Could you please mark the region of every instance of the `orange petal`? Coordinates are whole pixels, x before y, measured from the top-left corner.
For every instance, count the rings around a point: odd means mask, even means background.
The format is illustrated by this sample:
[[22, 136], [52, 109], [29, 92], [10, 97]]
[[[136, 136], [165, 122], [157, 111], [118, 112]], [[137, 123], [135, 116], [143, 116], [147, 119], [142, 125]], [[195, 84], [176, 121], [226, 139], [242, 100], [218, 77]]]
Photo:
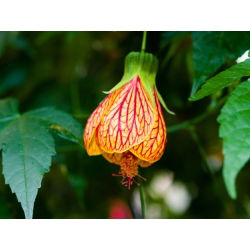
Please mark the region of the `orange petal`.
[[139, 77], [135, 77], [135, 78], [121, 88], [120, 91], [114, 100], [114, 102], [110, 108], [109, 112], [104, 115], [103, 119], [98, 128], [98, 132], [97, 133], [99, 144], [102, 150], [109, 153], [113, 153], [115, 152], [119, 153], [127, 151], [130, 148], [142, 142], [148, 135], [152, 129], [155, 119], [155, 111], [148, 95], [141, 83]]
[[[124, 155], [128, 154], [126, 152], [122, 153], [108, 153], [102, 152], [104, 158], [111, 163], [113, 163], [117, 165], [121, 166], [121, 165], [124, 161]], [[151, 163], [153, 162], [144, 161], [139, 159], [135, 157], [136, 161], [141, 167], [147, 167], [153, 164]]]
[[154, 163], [152, 162], [145, 161], [143, 160], [139, 160], [138, 165], [140, 165], [140, 166], [145, 168], [146, 167], [150, 166]]
[[102, 154], [102, 150], [100, 148], [97, 143], [96, 136], [94, 136], [91, 140], [90, 144], [89, 144], [88, 148], [86, 147], [88, 154], [94, 156], [94, 155], [98, 155]]
[[143, 142], [138, 145], [134, 146], [130, 151], [135, 155], [142, 160], [150, 162], [154, 162], [160, 159], [164, 151], [166, 143], [166, 128], [161, 108], [157, 94], [155, 89], [154, 94], [155, 100], [157, 108], [157, 114], [155, 122], [153, 127], [149, 135]]
[[114, 93], [109, 94], [99, 105], [94, 111], [89, 118], [86, 125], [84, 132], [84, 141], [85, 147], [89, 155], [97, 155], [101, 154], [101, 151], [96, 140], [96, 130], [102, 119], [105, 113], [113, 102], [114, 97], [117, 95], [117, 92], [112, 92]]
[[121, 163], [121, 161], [123, 153], [107, 153], [103, 152], [103, 157], [108, 161], [111, 163], [113, 163], [117, 165], [120, 165]]

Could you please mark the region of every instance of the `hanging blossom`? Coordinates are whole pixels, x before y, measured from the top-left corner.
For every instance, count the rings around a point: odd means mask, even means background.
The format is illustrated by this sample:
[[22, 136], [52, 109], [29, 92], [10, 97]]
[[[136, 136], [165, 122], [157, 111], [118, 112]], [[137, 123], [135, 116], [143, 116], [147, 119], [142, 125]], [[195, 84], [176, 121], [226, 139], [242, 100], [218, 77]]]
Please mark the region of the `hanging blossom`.
[[122, 79], [113, 89], [104, 93], [108, 94], [91, 115], [87, 122], [84, 133], [84, 142], [88, 155], [101, 155], [110, 162], [119, 165], [120, 169], [119, 173], [114, 175], [123, 177], [121, 183], [129, 188], [133, 183], [138, 184], [135, 178], [137, 176], [145, 180], [138, 172], [138, 167], [148, 167], [160, 159], [164, 152], [166, 141], [166, 128], [160, 103], [167, 109], [166, 105], [156, 89], [155, 80], [158, 64], [157, 59], [151, 54], [143, 52], [132, 52], [126, 57], [125, 64], [125, 71]]

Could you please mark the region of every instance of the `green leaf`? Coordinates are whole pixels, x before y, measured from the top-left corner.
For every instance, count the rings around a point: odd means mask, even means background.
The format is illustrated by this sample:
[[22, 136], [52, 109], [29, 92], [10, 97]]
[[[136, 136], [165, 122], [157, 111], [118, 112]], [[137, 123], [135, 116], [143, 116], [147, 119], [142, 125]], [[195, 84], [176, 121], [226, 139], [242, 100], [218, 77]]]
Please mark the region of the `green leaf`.
[[206, 79], [217, 71], [221, 66], [227, 62], [231, 62], [236, 60], [240, 56], [247, 50], [249, 49], [250, 39], [250, 32], [192, 32], [193, 48], [193, 59], [194, 65], [195, 77], [192, 88], [191, 95], [192, 97], [200, 87], [206, 80]]
[[10, 185], [12, 192], [16, 194], [18, 200], [21, 204], [26, 218], [32, 218], [35, 199], [37, 195], [38, 190], [41, 186], [42, 176], [49, 171], [52, 156], [55, 155], [55, 147], [53, 138], [49, 132], [50, 128], [56, 129], [60, 135], [73, 141], [80, 141], [80, 139], [82, 130], [80, 124], [69, 115], [53, 108], [45, 108], [32, 111], [23, 114], [19, 114], [17, 109], [18, 107], [17, 101], [13, 99], [0, 100], [0, 149], [2, 149], [3, 167], [3, 172], [6, 184]]
[[229, 193], [232, 198], [236, 198], [236, 194], [235, 181], [237, 175], [242, 168], [250, 158], [250, 81], [247, 81], [237, 86], [237, 87], [231, 94], [228, 100], [222, 109], [220, 114], [218, 118], [218, 122], [220, 123], [219, 135], [223, 140], [223, 148], [224, 160], [223, 175], [226, 186]]
[[191, 101], [195, 101], [203, 98], [209, 95], [213, 94], [222, 89], [229, 86], [234, 83], [238, 81], [243, 77], [250, 76], [250, 59], [247, 60], [241, 63], [237, 64], [222, 72], [218, 74], [214, 77], [205, 82], [201, 89], [188, 99]]
[[46, 107], [32, 111], [25, 113], [31, 117], [40, 120], [46, 123], [50, 128], [55, 130], [59, 136], [60, 136], [65, 139], [82, 144], [82, 140], [83, 130], [81, 125], [77, 122], [68, 114], [64, 112], [54, 109], [56, 108], [50, 107]]

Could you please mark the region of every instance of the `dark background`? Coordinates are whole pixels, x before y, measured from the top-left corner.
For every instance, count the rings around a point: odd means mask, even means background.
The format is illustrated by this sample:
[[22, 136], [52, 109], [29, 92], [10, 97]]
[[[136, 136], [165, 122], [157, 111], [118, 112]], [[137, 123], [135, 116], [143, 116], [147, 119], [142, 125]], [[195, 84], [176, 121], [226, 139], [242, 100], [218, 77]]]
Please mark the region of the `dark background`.
[[[0, 98], [15, 97], [20, 101], [21, 112], [40, 107], [52, 105], [71, 114], [85, 126], [87, 118], [105, 96], [102, 91], [111, 89], [122, 78], [125, 56], [132, 51], [139, 51], [141, 46], [142, 32], [0, 32]], [[149, 167], [140, 171], [141, 175], [147, 178], [147, 182], [143, 183], [146, 200], [146, 218], [248, 218], [250, 213], [250, 169], [246, 166], [237, 179], [238, 200], [229, 199], [224, 185], [221, 172], [223, 162], [222, 143], [218, 136], [218, 124], [216, 120], [218, 110], [205, 119], [191, 127], [169, 133], [166, 151], [160, 161]], [[140, 218], [140, 202], [138, 188], [134, 187], [129, 191], [119, 183], [119, 178], [110, 176], [118, 171], [118, 166], [110, 164], [100, 156], [90, 158], [80, 146], [55, 137], [57, 144], [57, 154], [53, 161], [50, 172], [45, 175], [35, 203], [34, 218]], [[211, 102], [210, 97], [195, 103], [188, 101], [193, 81], [194, 72], [191, 36], [188, 32], [180, 36], [175, 34], [173, 39], [169, 42], [174, 32], [148, 32], [146, 51], [153, 53], [158, 57], [160, 64], [157, 79], [157, 86], [169, 108], [176, 112], [176, 117], [164, 113], [166, 122], [168, 128], [202, 114]], [[4, 182], [3, 175], [0, 175], [0, 218], [23, 218], [23, 212], [15, 196]]]

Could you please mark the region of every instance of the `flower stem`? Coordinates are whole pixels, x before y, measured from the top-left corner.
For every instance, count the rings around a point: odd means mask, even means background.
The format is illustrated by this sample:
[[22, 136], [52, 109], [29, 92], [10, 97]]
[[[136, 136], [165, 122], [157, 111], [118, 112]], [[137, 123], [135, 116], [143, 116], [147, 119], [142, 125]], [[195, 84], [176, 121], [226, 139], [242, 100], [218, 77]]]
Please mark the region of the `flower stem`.
[[172, 133], [177, 131], [180, 130], [189, 128], [194, 125], [200, 122], [216, 111], [224, 104], [227, 99], [227, 96], [225, 96], [225, 97], [218, 101], [217, 105], [216, 105], [213, 107], [212, 108], [210, 107], [203, 113], [196, 117], [190, 120], [185, 121], [181, 123], [179, 123], [175, 125], [168, 127], [168, 133]]
[[139, 187], [140, 198], [141, 208], [141, 218], [144, 219], [145, 219], [145, 200], [143, 188], [142, 183], [141, 183]]
[[144, 52], [146, 48], [146, 41], [147, 35], [147, 31], [143, 31], [143, 35], [141, 48], [141, 52]]
[[181, 123], [179, 123], [175, 125], [168, 127], [168, 133], [172, 133], [177, 131], [180, 130], [188, 128], [193, 125], [197, 123], [198, 123], [203, 120], [211, 114], [211, 112], [206, 112], [190, 120], [185, 121]]

